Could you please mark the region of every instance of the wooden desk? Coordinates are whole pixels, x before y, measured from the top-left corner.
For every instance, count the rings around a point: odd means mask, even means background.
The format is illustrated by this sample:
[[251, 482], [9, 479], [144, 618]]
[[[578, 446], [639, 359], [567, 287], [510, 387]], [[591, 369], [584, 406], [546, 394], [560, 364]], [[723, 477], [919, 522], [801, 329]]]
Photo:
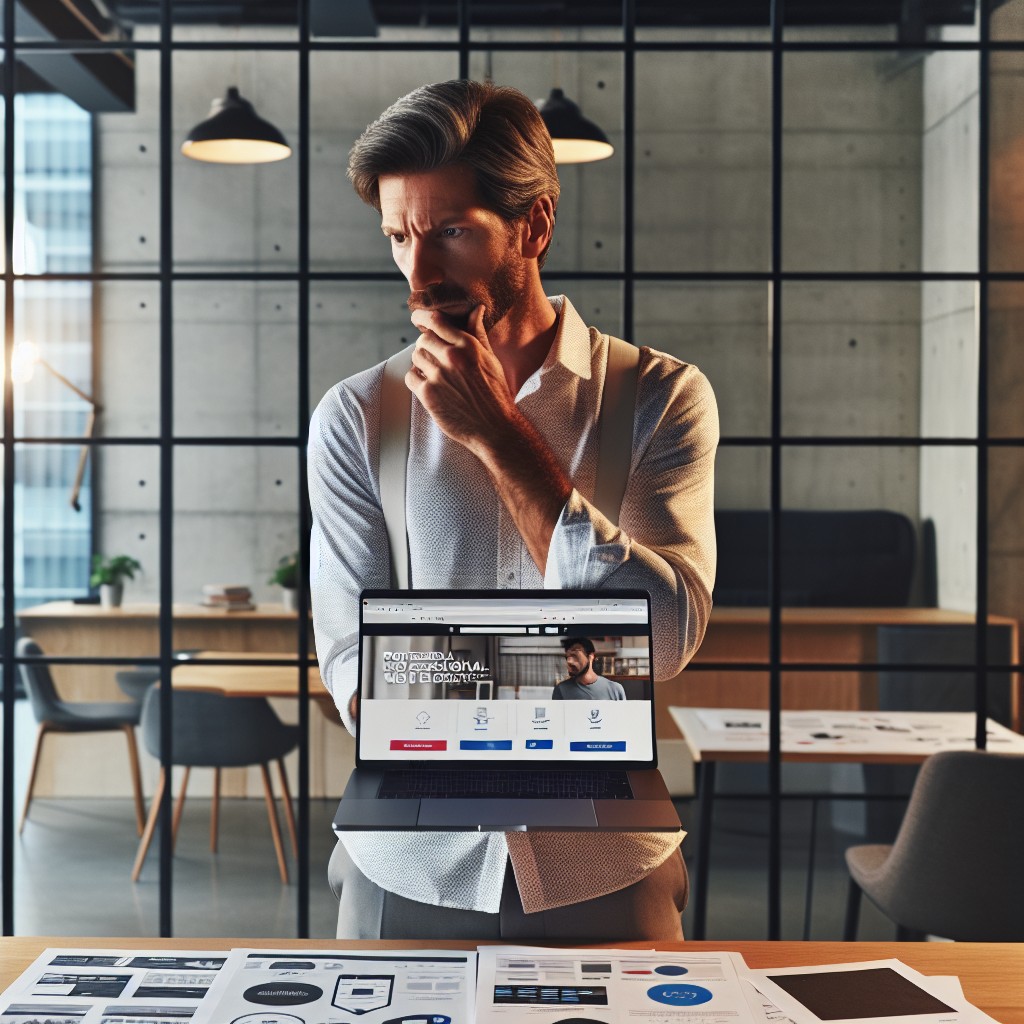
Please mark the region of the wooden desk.
[[[55, 601], [20, 611], [19, 619], [23, 632], [37, 640], [45, 654], [67, 657], [157, 657], [159, 653], [158, 604], [127, 604], [117, 609]], [[198, 605], [173, 605], [173, 639], [175, 649], [200, 649], [219, 657], [244, 657], [269, 653], [296, 657], [298, 644], [298, 615], [279, 604], [262, 604], [252, 611], [227, 612]], [[44, 749], [36, 785], [36, 796], [123, 796], [131, 794], [122, 745], [106, 742], [103, 737], [67, 735]], [[326, 717], [316, 716], [310, 734], [310, 795], [315, 796], [341, 795], [352, 759], [337, 728], [327, 723]], [[99, 665], [53, 665], [50, 669], [63, 700], [95, 701], [125, 699], [115, 682], [116, 667]], [[296, 718], [297, 670], [269, 668], [269, 672], [292, 677], [291, 689], [284, 686], [274, 709], [288, 721]], [[240, 768], [225, 773], [223, 794], [233, 796], [262, 792], [255, 775], [250, 781]], [[315, 665], [310, 670], [310, 692], [318, 697], [323, 690]], [[155, 773], [144, 757], [144, 780], [148, 789], [154, 785]], [[248, 672], [266, 675], [267, 669], [236, 669], [238, 677]], [[201, 781], [197, 778], [196, 795], [202, 795]], [[310, 653], [315, 650], [310, 626]], [[256, 694], [277, 697], [274, 692]]]
[[[298, 668], [292, 665], [212, 665], [204, 663], [212, 659], [244, 662], [248, 660], [265, 660], [267, 655], [258, 652], [222, 651], [205, 651], [176, 665], [173, 671], [173, 685], [176, 689], [216, 693], [230, 697], [256, 697], [286, 699], [297, 699], [299, 695]], [[314, 663], [308, 667], [308, 696], [332, 724], [343, 727], [332, 696], [323, 684], [318, 665]]]
[[[1024, 1024], [1024, 943], [880, 943], [725, 941], [719, 942], [651, 943], [608, 943], [606, 947], [673, 950], [692, 952], [729, 950], [741, 953], [751, 968], [779, 967], [896, 958], [927, 975], [958, 975], [966, 998], [1002, 1024]], [[360, 949], [431, 948], [474, 949], [479, 943], [446, 941], [354, 941], [234, 938], [173, 939], [32, 937], [0, 937], [0, 986], [8, 987], [45, 948], [146, 949], [191, 949], [214, 950], [247, 947], [283, 949]]]
[[[68, 601], [56, 601], [24, 609], [17, 614], [24, 632], [34, 637], [47, 654], [66, 656], [97, 656], [154, 657], [159, 655], [159, 606], [155, 604], [126, 604], [119, 608], [105, 609], [98, 605], [81, 605]], [[254, 610], [229, 612], [196, 604], [175, 603], [173, 607], [173, 648], [181, 649], [261, 651], [294, 654], [297, 650], [298, 629], [297, 614], [276, 603], [259, 604]]]
[[[858, 670], [856, 665], [877, 662], [877, 628], [884, 625], [973, 625], [973, 614], [934, 608], [793, 608], [781, 609], [781, 658], [784, 663], [849, 662], [850, 670], [823, 672], [782, 672], [783, 708], [871, 709], [877, 707], [877, 674]], [[701, 664], [767, 662], [769, 657], [769, 610], [765, 608], [715, 607], [705, 638], [689, 667], [673, 679], [655, 686], [657, 738], [680, 739], [668, 710], [670, 706], [768, 708], [768, 671], [704, 670]], [[1013, 652], [1020, 652], [1019, 621], [1002, 615], [989, 615], [989, 624], [1010, 626]], [[1021, 678], [1019, 673], [1012, 688], [1012, 721], [1019, 727]]]
[[[201, 651], [198, 655], [175, 665], [173, 672], [173, 684], [175, 688], [216, 693], [234, 697], [297, 698], [300, 693], [297, 666], [284, 664], [280, 666], [212, 665], [204, 663], [211, 659], [241, 661], [266, 659], [267, 655], [259, 652], [225, 651]], [[333, 704], [333, 700], [323, 683], [316, 663], [308, 667], [309, 697], [319, 703]]]
[[[719, 712], [718, 708], [674, 708], [669, 709], [698, 768], [698, 845], [693, 897], [695, 938], [702, 938], [705, 933], [710, 861], [710, 845], [715, 793], [715, 765], [719, 762], [739, 762], [764, 761], [768, 758], [768, 732], [735, 738], [708, 729], [702, 714]], [[913, 734], [887, 733], [893, 738], [882, 744], [872, 744], [869, 732], [867, 742], [851, 737], [849, 747], [827, 740], [802, 746], [801, 738], [785, 736], [788, 724], [795, 718], [807, 717], [808, 711], [782, 711], [782, 760], [789, 762], [832, 763], [919, 764], [938, 749], [974, 749], [975, 715], [969, 712], [886, 712], [878, 714], [894, 724], [906, 726], [913, 722], [943, 721], [956, 724], [956, 733], [965, 736], [964, 741], [922, 744]], [[1013, 753], [1024, 753], [1024, 738], [989, 719], [988, 724], [992, 749]], [[855, 720], [864, 716], [840, 710], [827, 720], [833, 724], [838, 719]], [[744, 717], [766, 716], [766, 712], [757, 710]], [[838, 734], [844, 731], [839, 723], [833, 727]], [[831, 724], [825, 730], [834, 731]]]

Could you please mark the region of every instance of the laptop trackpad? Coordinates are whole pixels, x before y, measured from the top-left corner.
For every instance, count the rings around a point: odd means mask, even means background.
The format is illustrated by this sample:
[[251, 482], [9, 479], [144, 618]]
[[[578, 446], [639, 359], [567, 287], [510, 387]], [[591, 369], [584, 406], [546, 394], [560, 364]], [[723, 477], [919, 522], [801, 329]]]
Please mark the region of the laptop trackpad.
[[587, 800], [511, 799], [488, 800], [451, 798], [453, 799], [422, 799], [417, 824], [420, 828], [430, 827], [490, 831], [511, 831], [535, 829], [551, 830], [599, 827], [592, 801]]

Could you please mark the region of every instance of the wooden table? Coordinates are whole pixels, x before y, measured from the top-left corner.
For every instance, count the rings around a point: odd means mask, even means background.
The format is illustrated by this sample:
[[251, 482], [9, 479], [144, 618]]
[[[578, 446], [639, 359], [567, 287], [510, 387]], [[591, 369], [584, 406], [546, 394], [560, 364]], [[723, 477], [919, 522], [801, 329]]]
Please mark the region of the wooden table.
[[[173, 670], [173, 686], [178, 689], [217, 693], [231, 697], [297, 698], [299, 694], [298, 668], [294, 665], [212, 665], [207, 663], [212, 659], [242, 662], [267, 659], [268, 655], [260, 652], [230, 651], [203, 651], [176, 665]], [[317, 663], [308, 666], [308, 695], [319, 704], [329, 704], [333, 709], [333, 699], [323, 683]], [[331, 715], [332, 721], [340, 721], [336, 711]]]
[[[786, 709], [869, 709], [877, 707], [877, 674], [859, 671], [857, 665], [877, 662], [877, 631], [879, 626], [944, 625], [971, 626], [975, 621], [974, 614], [935, 608], [792, 608], [781, 611], [781, 659], [783, 663], [849, 663], [851, 669], [820, 672], [782, 672], [782, 703]], [[701, 669], [707, 663], [767, 663], [769, 656], [769, 608], [715, 607], [703, 643], [686, 671], [655, 687], [657, 737], [679, 740], [679, 734], [668, 711], [670, 706], [761, 708], [768, 707], [768, 670]], [[1019, 624], [1016, 619], [990, 614], [989, 624], [1009, 626], [1013, 652], [1020, 652]], [[1019, 726], [1022, 678], [1018, 672], [1012, 691], [1012, 721]]]
[[[155, 604], [127, 604], [115, 610], [63, 601], [39, 605], [18, 612], [22, 631], [37, 640], [45, 654], [66, 657], [157, 657], [159, 653], [159, 606]], [[242, 659], [267, 654], [297, 655], [299, 628], [297, 614], [278, 604], [259, 604], [254, 610], [229, 612], [199, 605], [177, 604], [173, 605], [173, 641], [175, 649], [202, 649], [217, 657]], [[35, 789], [36, 797], [125, 796], [131, 793], [122, 747], [99, 736], [68, 735], [44, 748]], [[341, 795], [352, 759], [340, 730], [327, 723], [331, 704], [315, 665], [310, 667], [310, 691], [325, 712], [310, 724], [310, 794], [315, 797]], [[50, 669], [62, 699], [93, 701], [125, 699], [115, 682], [116, 667], [98, 665], [52, 665]], [[234, 670], [235, 681], [252, 672], [254, 680], [271, 680], [267, 689], [252, 695], [275, 697], [275, 709], [283, 718], [296, 718], [297, 668], [282, 668], [241, 668]], [[262, 792], [256, 777], [239, 768], [225, 773], [223, 792], [226, 797]], [[155, 775], [152, 765], [144, 762], [144, 780], [148, 789], [154, 785]], [[233, 671], [209, 666], [208, 670], [230, 684]], [[175, 685], [181, 684], [180, 668], [175, 670]], [[196, 794], [202, 796], [202, 782], [197, 779]], [[310, 626], [310, 653], [315, 650]]]
[[[718, 712], [719, 708], [673, 708], [669, 710], [683, 737], [698, 770], [698, 846], [693, 898], [695, 938], [702, 938], [705, 933], [710, 861], [710, 845], [715, 795], [715, 767], [718, 762], [762, 762], [768, 759], [768, 737], [760, 735], [731, 744], [706, 727], [701, 717], [702, 712]], [[784, 738], [782, 746], [782, 760], [787, 762], [818, 763], [921, 764], [935, 749], [924, 749], [912, 736], [900, 745], [893, 741], [873, 751], [870, 742], [844, 748], [828, 744], [800, 746]], [[907, 724], [916, 719], [940, 719], [962, 721], [964, 736], [972, 737], [976, 718], [971, 712], [907, 712], [885, 711], [884, 718]], [[1007, 745], [992, 748], [1015, 753], [1024, 752], [1024, 738], [989, 719], [988, 729], [1005, 737]], [[782, 729], [795, 717], [805, 716], [808, 711], [782, 711]], [[974, 741], [971, 737], [958, 746], [946, 745], [942, 749], [974, 749]]]
[[[751, 968], [811, 965], [896, 958], [927, 975], [958, 975], [967, 999], [1003, 1024], [1024, 1024], [1024, 944], [1000, 943], [880, 943], [726, 941], [720, 942], [650, 943], [608, 943], [605, 947], [651, 949], [692, 952], [732, 950], [741, 953]], [[45, 948], [146, 949], [224, 950], [236, 947], [287, 949], [369, 949], [424, 948], [474, 949], [479, 943], [447, 941], [354, 941], [234, 938], [174, 939], [33, 937], [0, 937], [0, 984], [6, 989]]]

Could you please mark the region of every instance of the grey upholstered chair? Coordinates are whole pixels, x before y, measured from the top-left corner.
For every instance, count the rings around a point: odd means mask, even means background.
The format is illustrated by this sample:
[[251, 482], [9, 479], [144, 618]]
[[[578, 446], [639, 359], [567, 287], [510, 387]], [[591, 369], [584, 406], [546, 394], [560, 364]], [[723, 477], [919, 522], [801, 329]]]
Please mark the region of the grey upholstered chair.
[[906, 940], [930, 934], [961, 941], [1023, 941], [1024, 933], [1024, 756], [980, 751], [944, 751], [924, 761], [894, 845], [856, 845], [845, 852], [851, 879], [844, 938], [849, 941], [855, 938], [862, 890], [897, 927], [897, 939]]
[[[23, 832], [33, 795], [39, 761], [45, 738], [52, 733], [87, 733], [111, 731], [123, 731], [128, 743], [131, 778], [134, 792], [137, 829], [141, 835], [145, 816], [137, 749], [134, 730], [140, 719], [140, 704], [127, 701], [105, 702], [65, 702], [60, 699], [46, 663], [24, 663], [18, 665], [19, 676], [27, 692], [38, 727], [27, 789], [18, 832]], [[16, 643], [15, 652], [18, 657], [42, 657], [44, 652], [31, 637], [22, 637]]]
[[[277, 761], [282, 787], [285, 812], [293, 849], [297, 847], [294, 816], [283, 758], [297, 746], [300, 734], [297, 726], [284, 725], [264, 698], [225, 697], [221, 694], [172, 690], [172, 763], [185, 769], [173, 816], [172, 843], [176, 843], [191, 767], [212, 767], [214, 771], [214, 793], [211, 811], [211, 852], [217, 851], [219, 811], [220, 769], [260, 765], [271, 832], [282, 882], [288, 883], [288, 873], [268, 766], [271, 761]], [[142, 703], [141, 724], [144, 746], [155, 757], [160, 758], [160, 686], [151, 686]], [[132, 881], [138, 881], [158, 820], [161, 800], [168, 781], [167, 770], [162, 768], [132, 873]]]

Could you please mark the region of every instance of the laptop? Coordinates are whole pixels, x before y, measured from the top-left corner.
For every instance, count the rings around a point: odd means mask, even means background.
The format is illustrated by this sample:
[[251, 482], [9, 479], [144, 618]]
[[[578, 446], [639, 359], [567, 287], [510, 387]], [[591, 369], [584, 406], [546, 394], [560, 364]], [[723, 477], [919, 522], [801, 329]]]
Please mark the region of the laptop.
[[[452, 591], [366, 590], [360, 596], [359, 685], [355, 765], [333, 823], [336, 832], [363, 830], [550, 831], [680, 831], [680, 821], [656, 762], [650, 598], [645, 591], [462, 590]], [[593, 670], [602, 678], [570, 673], [565, 655], [567, 643], [583, 640], [594, 646]]]

